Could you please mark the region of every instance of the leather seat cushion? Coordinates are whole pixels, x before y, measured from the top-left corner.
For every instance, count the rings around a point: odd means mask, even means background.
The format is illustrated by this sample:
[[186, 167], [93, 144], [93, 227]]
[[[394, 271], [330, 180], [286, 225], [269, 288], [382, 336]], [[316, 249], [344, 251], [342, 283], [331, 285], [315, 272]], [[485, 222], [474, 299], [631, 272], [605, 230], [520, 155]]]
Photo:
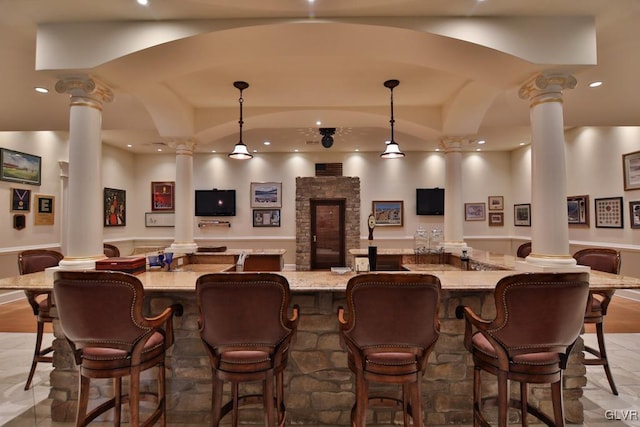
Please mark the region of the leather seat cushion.
[[[552, 371], [559, 369], [560, 358], [557, 352], [537, 352], [535, 353], [527, 353], [514, 356], [511, 365], [510, 370], [516, 372], [527, 373], [532, 365], [543, 367], [544, 366], [550, 367]], [[474, 348], [474, 355], [479, 359], [497, 368], [498, 366], [498, 360], [496, 352], [490, 342], [480, 332], [473, 335], [472, 341]]]
[[228, 372], [258, 372], [270, 369], [272, 366], [272, 359], [269, 353], [264, 351], [248, 350], [235, 350], [231, 351], [223, 352], [220, 357], [220, 362], [219, 369]]
[[380, 352], [378, 353], [371, 353], [367, 355], [366, 360], [365, 370], [369, 372], [384, 375], [403, 375], [416, 373], [418, 370], [416, 357], [413, 353], [393, 352]]
[[[89, 369], [115, 369], [127, 367], [131, 365], [131, 360], [127, 351], [117, 349], [101, 347], [87, 347], [82, 350], [83, 367]], [[164, 354], [164, 337], [160, 332], [156, 332], [146, 341], [142, 356], [142, 363], [153, 359]]]

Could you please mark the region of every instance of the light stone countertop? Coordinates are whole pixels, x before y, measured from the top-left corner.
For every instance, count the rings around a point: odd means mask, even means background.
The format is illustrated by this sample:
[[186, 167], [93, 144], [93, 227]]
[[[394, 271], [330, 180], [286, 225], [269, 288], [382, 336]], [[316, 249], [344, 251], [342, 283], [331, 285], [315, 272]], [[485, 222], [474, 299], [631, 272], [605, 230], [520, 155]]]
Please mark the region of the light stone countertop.
[[[161, 271], [148, 271], [137, 275], [147, 291], [186, 292], [193, 292], [198, 277], [209, 272], [221, 272], [234, 266], [221, 264], [202, 264], [195, 268], [191, 265], [176, 271], [167, 272]], [[447, 269], [439, 270], [428, 269], [428, 274], [433, 274], [440, 279], [443, 290], [475, 291], [492, 290], [501, 278], [519, 272], [511, 270], [481, 271], [452, 271], [448, 266]], [[288, 279], [292, 292], [323, 291], [340, 291], [344, 290], [349, 279], [357, 273], [350, 272], [342, 275], [326, 271], [283, 271], [278, 273]], [[53, 285], [53, 271], [48, 271], [7, 278], [0, 279], [0, 289], [51, 289]], [[640, 279], [624, 276], [592, 271], [590, 275], [590, 281], [592, 289], [640, 289]], [[419, 271], [394, 272], [394, 273], [407, 274], [414, 274]]]

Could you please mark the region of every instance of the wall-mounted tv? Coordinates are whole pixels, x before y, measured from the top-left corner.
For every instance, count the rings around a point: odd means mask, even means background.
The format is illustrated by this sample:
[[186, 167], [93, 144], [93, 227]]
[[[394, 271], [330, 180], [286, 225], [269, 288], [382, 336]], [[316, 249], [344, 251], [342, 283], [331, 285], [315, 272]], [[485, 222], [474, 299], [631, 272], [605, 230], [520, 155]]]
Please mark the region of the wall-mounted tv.
[[416, 215], [444, 215], [444, 188], [420, 188], [416, 189]]
[[215, 189], [211, 190], [195, 190], [195, 216], [236, 216], [236, 209], [235, 190], [222, 190]]

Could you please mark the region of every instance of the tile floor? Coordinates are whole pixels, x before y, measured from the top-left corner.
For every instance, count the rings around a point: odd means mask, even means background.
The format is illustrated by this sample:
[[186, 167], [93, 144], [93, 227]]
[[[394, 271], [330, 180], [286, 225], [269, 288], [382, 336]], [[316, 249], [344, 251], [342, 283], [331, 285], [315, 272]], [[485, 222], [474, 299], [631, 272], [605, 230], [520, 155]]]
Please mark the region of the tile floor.
[[[607, 334], [607, 346], [620, 396], [611, 395], [603, 368], [595, 366], [587, 368], [588, 383], [584, 391], [585, 421], [583, 425], [587, 427], [607, 427], [640, 426], [640, 334]], [[15, 427], [70, 427], [73, 423], [55, 423], [50, 420], [48, 413], [49, 372], [51, 368], [45, 364], [40, 364], [33, 381], [33, 387], [27, 391], [23, 390], [33, 350], [34, 334], [22, 333], [0, 333], [0, 426]], [[585, 334], [585, 343], [595, 343], [595, 335]], [[51, 335], [47, 335], [47, 340], [52, 340]]]

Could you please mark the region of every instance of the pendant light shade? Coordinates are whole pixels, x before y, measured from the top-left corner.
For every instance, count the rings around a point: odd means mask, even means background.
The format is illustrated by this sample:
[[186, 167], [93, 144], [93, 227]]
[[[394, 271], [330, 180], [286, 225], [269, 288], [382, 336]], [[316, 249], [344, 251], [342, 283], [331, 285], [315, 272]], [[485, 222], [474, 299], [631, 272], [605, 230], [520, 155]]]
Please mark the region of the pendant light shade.
[[234, 159], [245, 160], [250, 159], [254, 156], [249, 153], [247, 146], [244, 143], [242, 139], [243, 121], [243, 99], [242, 92], [249, 87], [249, 83], [242, 81], [237, 81], [232, 84], [240, 91], [239, 105], [240, 105], [239, 133], [239, 142], [235, 145], [233, 150], [228, 156]]
[[394, 137], [394, 126], [393, 99], [393, 89], [400, 84], [398, 80], [388, 80], [384, 82], [384, 86], [390, 89], [390, 96], [391, 116], [390, 120], [391, 132], [391, 140], [387, 143], [385, 151], [379, 156], [386, 159], [401, 158], [405, 156], [405, 155], [400, 149], [399, 145], [395, 142]]

